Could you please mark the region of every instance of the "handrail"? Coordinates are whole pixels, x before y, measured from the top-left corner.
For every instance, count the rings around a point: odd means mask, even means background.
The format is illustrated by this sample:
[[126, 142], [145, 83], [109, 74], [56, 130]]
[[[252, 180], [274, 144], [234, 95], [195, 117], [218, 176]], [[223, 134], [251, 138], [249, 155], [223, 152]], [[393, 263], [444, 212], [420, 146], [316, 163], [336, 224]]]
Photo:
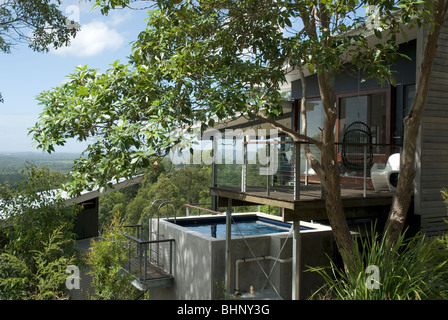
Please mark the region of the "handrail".
[[159, 243], [166, 242], [175, 241], [175, 239], [168, 239], [150, 240], [141, 240], [131, 235], [124, 233], [124, 236], [133, 241], [137, 243], [138, 244], [144, 244]]
[[132, 224], [130, 225], [123, 225], [123, 227], [131, 227], [129, 228], [141, 227], [141, 224]]
[[[300, 140], [296, 141], [258, 140], [249, 140], [243, 139], [243, 161], [241, 164], [241, 180], [234, 179], [240, 186], [241, 193], [247, 192], [252, 189], [258, 192], [262, 192], [264, 186], [267, 197], [273, 191], [277, 191], [292, 194], [293, 200], [299, 200], [301, 196], [301, 179], [304, 173], [304, 184], [308, 187], [310, 176], [315, 173], [310, 169], [308, 160], [304, 156], [301, 145], [311, 145], [309, 141]], [[334, 141], [333, 143], [337, 157], [338, 164], [341, 160], [341, 149], [343, 145], [359, 146], [360, 152], [355, 154], [361, 159], [359, 169], [341, 171], [340, 173], [344, 178], [340, 183], [345, 183], [351, 188], [359, 188], [362, 192], [363, 197], [367, 197], [367, 191], [370, 186], [369, 176], [370, 164], [374, 162], [384, 162], [384, 158], [391, 154], [397, 152], [401, 153], [403, 145], [394, 143], [350, 142]], [[256, 152], [258, 155], [259, 150], [250, 150], [252, 154], [248, 162], [248, 151], [249, 145], [265, 145], [267, 149], [264, 161], [267, 163], [256, 163]], [[249, 175], [248, 172], [253, 172], [258, 168], [260, 175]], [[186, 206], [190, 208], [201, 210], [215, 214], [217, 213], [191, 206]], [[319, 150], [312, 150], [315, 157], [319, 160]], [[368, 157], [370, 148], [374, 148], [372, 157]], [[271, 148], [275, 148], [276, 153], [271, 153]], [[346, 177], [356, 177], [356, 179], [350, 179]], [[218, 185], [217, 177], [214, 185]], [[287, 144], [289, 147], [282, 147]], [[321, 198], [323, 193], [321, 189]]]
[[[176, 221], [176, 209], [174, 204], [170, 201], [163, 201], [159, 206], [157, 210], [158, 214], [158, 220], [160, 217], [160, 213], [159, 213], [161, 208], [165, 205], [171, 205], [173, 209], [174, 217], [174, 221]], [[169, 210], [167, 208], [166, 213], [167, 219], [171, 218], [170, 217], [169, 214]]]
[[[152, 279], [150, 275], [149, 279], [147, 272], [150, 266], [154, 266], [169, 274], [171, 278], [173, 275], [173, 244], [175, 243], [175, 239], [141, 240], [131, 235], [127, 234], [123, 232], [123, 235], [131, 241], [128, 244], [128, 260], [127, 267], [124, 267], [125, 270], [138, 279], [136, 280], [144, 281]], [[161, 243], [169, 243], [168, 254], [168, 270], [164, 264], [159, 264], [159, 257], [155, 261], [148, 257], [149, 245], [157, 242], [157, 246]], [[139, 267], [133, 271], [132, 266], [131, 250], [132, 246], [136, 248], [134, 259], [137, 259]], [[160, 278], [166, 278], [165, 276], [161, 276]]]
[[[312, 144], [311, 142], [303, 140], [297, 141], [274, 141], [258, 140], [256, 141], [244, 141], [243, 144], [296, 144], [294, 143], [302, 144]], [[361, 146], [365, 145], [369, 146], [388, 147], [401, 147], [404, 145], [400, 144], [378, 143], [363, 143], [341, 142], [336, 142], [335, 140], [334, 144], [337, 145], [357, 145]]]
[[189, 208], [196, 209], [208, 212], [213, 214], [224, 215], [224, 213], [208, 209], [196, 206], [189, 204], [184, 204], [184, 206]]

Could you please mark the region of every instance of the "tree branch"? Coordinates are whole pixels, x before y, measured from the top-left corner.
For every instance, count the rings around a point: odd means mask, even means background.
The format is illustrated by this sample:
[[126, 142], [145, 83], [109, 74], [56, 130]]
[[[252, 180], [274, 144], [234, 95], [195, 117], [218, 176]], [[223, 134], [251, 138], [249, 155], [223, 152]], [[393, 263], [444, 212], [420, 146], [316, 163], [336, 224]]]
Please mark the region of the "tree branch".
[[259, 118], [258, 119], [270, 124], [270, 125], [291, 137], [294, 141], [299, 142], [305, 142], [316, 145], [320, 150], [322, 143], [308, 136], [299, 133], [287, 127], [268, 117], [260, 113], [255, 117]]

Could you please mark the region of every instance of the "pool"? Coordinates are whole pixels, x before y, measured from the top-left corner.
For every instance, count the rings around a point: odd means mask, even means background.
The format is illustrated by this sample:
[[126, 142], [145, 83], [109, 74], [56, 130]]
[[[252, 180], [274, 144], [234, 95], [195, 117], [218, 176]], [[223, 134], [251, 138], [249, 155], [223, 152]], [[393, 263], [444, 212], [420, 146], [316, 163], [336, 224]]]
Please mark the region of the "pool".
[[[240, 236], [252, 236], [275, 233], [290, 232], [291, 224], [260, 217], [256, 216], [245, 216], [241, 217], [233, 217], [233, 220], [231, 228], [231, 237]], [[225, 217], [218, 217], [220, 218], [198, 219], [179, 220], [175, 223], [196, 232], [216, 238], [225, 238], [226, 232], [226, 224]], [[302, 226], [301, 230], [305, 230], [306, 228]]]
[[[275, 257], [286, 261], [293, 257], [293, 235], [290, 231], [291, 224], [283, 222], [280, 217], [257, 212], [250, 213], [232, 213], [233, 229], [230, 246], [231, 250], [230, 258], [231, 262], [230, 274], [227, 273], [228, 259], [226, 253], [228, 249], [228, 244], [225, 237], [226, 215], [211, 215], [189, 216], [165, 219], [160, 219], [159, 231], [161, 239], [174, 239], [172, 264], [175, 281], [172, 287], [148, 290], [152, 299], [194, 300], [209, 300], [222, 299], [225, 292], [221, 285], [230, 279], [230, 286], [236, 289], [236, 278], [237, 262], [243, 259], [248, 262], [238, 264], [238, 284], [240, 292], [249, 292], [251, 285], [257, 290], [266, 286], [266, 276], [260, 268], [271, 273], [269, 287], [275, 287], [282, 298], [291, 300], [292, 284], [292, 264], [288, 262], [279, 262], [269, 259], [265, 259], [252, 263], [248, 259], [256, 257]], [[328, 262], [327, 254], [331, 256], [334, 248], [331, 228], [317, 224], [301, 221], [301, 240], [302, 264], [309, 266], [321, 266]], [[314, 275], [308, 272], [302, 276], [302, 284], [310, 293], [314, 288]], [[161, 245], [159, 255], [160, 263], [168, 263], [170, 257], [162, 252], [166, 246]], [[321, 277], [317, 274], [318, 286], [322, 286]], [[157, 219], [153, 225], [157, 224]]]

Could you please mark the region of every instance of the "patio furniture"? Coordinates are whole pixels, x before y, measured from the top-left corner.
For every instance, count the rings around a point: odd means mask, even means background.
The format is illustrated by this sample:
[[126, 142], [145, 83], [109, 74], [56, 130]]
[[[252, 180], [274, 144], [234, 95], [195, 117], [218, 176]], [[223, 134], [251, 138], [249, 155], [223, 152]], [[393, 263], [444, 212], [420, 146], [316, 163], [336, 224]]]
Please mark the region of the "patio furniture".
[[386, 190], [395, 191], [396, 185], [398, 179], [400, 164], [400, 153], [395, 153], [390, 156], [386, 164], [374, 164], [371, 169], [371, 179], [373, 186], [375, 190]]
[[370, 128], [363, 122], [356, 121], [349, 125], [346, 129], [343, 136], [341, 157], [343, 165], [346, 171], [354, 171], [358, 172], [364, 170], [364, 164], [366, 164], [366, 169], [368, 170], [373, 166], [372, 138]]

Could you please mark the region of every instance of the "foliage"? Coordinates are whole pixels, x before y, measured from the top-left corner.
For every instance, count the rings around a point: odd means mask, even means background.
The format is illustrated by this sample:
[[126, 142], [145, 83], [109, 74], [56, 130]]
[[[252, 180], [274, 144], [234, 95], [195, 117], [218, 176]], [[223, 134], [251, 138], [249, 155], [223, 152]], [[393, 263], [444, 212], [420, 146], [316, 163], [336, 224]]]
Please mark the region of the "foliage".
[[5, 0], [0, 3], [0, 24], [2, 27], [0, 30], [0, 51], [6, 53], [11, 53], [11, 47], [20, 42], [27, 42], [30, 48], [35, 51], [42, 52], [46, 52], [50, 46], [56, 48], [63, 46], [69, 45], [71, 39], [76, 35], [77, 29], [69, 27], [67, 22], [67, 18], [60, 9], [62, 2], [61, 0], [52, 1], [48, 0], [21, 1], [11, 0]]
[[[209, 187], [211, 186], [211, 167], [204, 165], [188, 165], [174, 169], [170, 160], [166, 159], [156, 166], [151, 166], [142, 181], [134, 189], [129, 192], [129, 188], [111, 193], [100, 197], [100, 204], [99, 221], [100, 225], [107, 225], [117, 211], [121, 212], [124, 220], [126, 224], [135, 224], [141, 222], [142, 217], [147, 217], [152, 214], [156, 217], [157, 211], [157, 207], [161, 202], [158, 203], [156, 207], [150, 208], [153, 201], [159, 199], [173, 203], [176, 211], [176, 216], [183, 216], [186, 211], [184, 204], [199, 204], [200, 207], [211, 209], [211, 200]], [[232, 166], [222, 166], [220, 173], [220, 177], [225, 177], [225, 181], [230, 181], [236, 172], [228, 169]], [[266, 206], [259, 206], [261, 212], [278, 214], [278, 209]], [[254, 211], [254, 206], [248, 206], [246, 207], [238, 207], [239, 212]], [[163, 217], [166, 213], [166, 208], [161, 208], [161, 214]], [[169, 215], [173, 214], [171, 205], [169, 208]], [[194, 210], [190, 214], [202, 214]], [[239, 170], [237, 176], [241, 176]]]
[[343, 269], [337, 267], [332, 260], [330, 268], [310, 268], [311, 271], [319, 273], [324, 279], [326, 284], [314, 294], [314, 296], [328, 299], [345, 300], [402, 300], [443, 299], [447, 297], [447, 284], [448, 268], [446, 258], [448, 246], [445, 238], [427, 238], [420, 234], [405, 239], [405, 233], [401, 235], [396, 243], [390, 243], [388, 237], [378, 235], [374, 232], [364, 239], [360, 238], [359, 242], [355, 242], [356, 255], [354, 261], [354, 268], [347, 272]]
[[[434, 261], [441, 263], [446, 263], [446, 259], [448, 250], [448, 234], [444, 234], [436, 238], [438, 245], [438, 250], [433, 251], [434, 257]], [[440, 283], [439, 286], [439, 293], [438, 298], [445, 300], [448, 300], [448, 272], [441, 272], [438, 278]], [[443, 266], [446, 268], [446, 265]]]
[[74, 217], [77, 211], [77, 207], [67, 208], [64, 202], [53, 189], [55, 183], [50, 180], [46, 170], [41, 170], [34, 167], [29, 167], [27, 176], [13, 190], [1, 186], [0, 193], [0, 211], [3, 220], [4, 246], [1, 250], [0, 281], [2, 299], [41, 299], [62, 298], [65, 281], [59, 281], [66, 277], [65, 270], [67, 266], [73, 259], [74, 237], [72, 231]]
[[443, 189], [442, 191], [441, 189], [441, 194], [444, 202], [447, 208], [447, 214], [448, 212], [448, 189]]
[[23, 254], [38, 249], [39, 244], [46, 243], [49, 235], [57, 228], [64, 226], [61, 230], [65, 239], [69, 239], [73, 238], [72, 230], [74, 218], [78, 208], [74, 207], [67, 208], [63, 199], [59, 197], [58, 191], [55, 188], [58, 182], [52, 181], [47, 169], [41, 169], [31, 166], [25, 170], [25, 178], [11, 190], [5, 187], [0, 188], [0, 211], [6, 224], [11, 227], [5, 228], [5, 232], [10, 241], [10, 245]]
[[[161, 199], [172, 203], [177, 216], [184, 215], [185, 211], [184, 204], [211, 203], [209, 188], [211, 184], [211, 170], [210, 166], [195, 165], [189, 165], [184, 167], [166, 171], [163, 169], [150, 169], [141, 183], [135, 196], [132, 198], [124, 196], [124, 192], [115, 193], [108, 198], [114, 197], [115, 201], [109, 207], [109, 212], [104, 211], [104, 216], [114, 214], [118, 209], [123, 208], [122, 213], [127, 224], [134, 224], [139, 222], [142, 217], [147, 217], [152, 214], [156, 214], [157, 208], [151, 208], [152, 202], [157, 199]], [[167, 208], [163, 208], [161, 214], [164, 215]], [[171, 216], [173, 208], [169, 207], [168, 209]], [[108, 199], [99, 199], [102, 203]], [[169, 165], [167, 160], [164, 165]], [[104, 221], [99, 222], [104, 224]]]
[[[64, 239], [62, 235], [61, 228], [54, 230], [47, 240], [41, 244], [41, 249], [37, 250], [32, 250], [26, 255], [18, 253], [13, 248], [4, 250], [0, 254], [0, 299], [22, 300], [56, 300], [68, 298], [65, 282], [67, 275], [66, 270], [67, 266], [73, 264], [75, 260], [75, 256], [67, 256], [64, 252], [70, 239]], [[29, 259], [33, 260], [31, 265]]]
[[123, 191], [117, 191], [104, 195], [99, 198], [100, 203], [99, 208], [99, 215], [98, 220], [99, 218], [100, 231], [102, 228], [102, 226], [110, 225], [116, 212], [124, 212], [127, 203], [132, 200], [128, 198]]
[[[348, 68], [376, 80], [381, 84], [395, 83], [390, 66], [398, 56], [397, 34], [403, 31], [403, 24], [421, 23], [432, 9], [431, 1], [423, 1], [431, 10], [421, 10], [421, 0], [353, 0], [349, 1], [329, 0], [324, 1], [228, 0], [185, 1], [157, 0], [158, 11], [149, 12], [147, 29], [141, 32], [134, 44], [129, 64], [114, 63], [104, 74], [84, 65], [69, 76], [69, 81], [50, 91], [42, 92], [37, 98], [44, 108], [37, 123], [30, 131], [39, 148], [51, 152], [71, 138], [85, 141], [90, 137], [94, 138], [75, 164], [68, 190], [75, 194], [87, 188], [106, 188], [114, 179], [133, 176], [153, 161], [166, 155], [174, 146], [196, 134], [195, 129], [200, 128], [199, 134], [219, 121], [226, 121], [242, 116], [252, 119], [259, 118], [286, 132], [295, 140], [302, 139], [316, 145], [321, 150], [321, 160], [307, 156], [312, 166], [321, 179], [329, 218], [339, 250], [351, 252], [352, 244], [341, 201], [334, 132], [337, 115], [334, 83], [336, 75]], [[275, 120], [282, 112], [281, 102], [283, 95], [280, 90], [290, 69], [297, 69], [317, 75], [325, 120], [319, 141], [278, 124]], [[96, 4], [106, 14], [110, 9], [131, 4], [130, 0], [97, 0]], [[363, 14], [362, 7], [377, 5], [377, 17]]]
[[[50, 91], [42, 92], [37, 99], [45, 107], [37, 123], [30, 131], [39, 148], [52, 153], [56, 145], [64, 145], [67, 139], [72, 138], [84, 141], [89, 137], [96, 137], [76, 163], [70, 188], [74, 192], [97, 185], [104, 186], [116, 177], [131, 176], [151, 163], [151, 159], [163, 156], [178, 142], [188, 137], [186, 133], [199, 123], [202, 131], [217, 121], [237, 117], [243, 114], [253, 117], [261, 110], [273, 118], [281, 113], [281, 83], [285, 81], [285, 65], [296, 66], [300, 60], [312, 71], [319, 72], [331, 69], [333, 74], [344, 65], [344, 55], [351, 54], [358, 68], [367, 68], [369, 75], [381, 79], [389, 77], [388, 65], [396, 48], [390, 41], [373, 48], [368, 47], [365, 33], [348, 33], [343, 37], [333, 37], [361, 25], [365, 17], [357, 17], [356, 13], [361, 6], [375, 1], [350, 1], [341, 6], [339, 1], [326, 1], [317, 9], [314, 1], [288, 2], [265, 0], [260, 2], [248, 1], [209, 0], [200, 2], [186, 1], [179, 2], [157, 1], [159, 10], [149, 12], [147, 29], [140, 34], [134, 45], [129, 64], [113, 63], [110, 69], [102, 74], [86, 66], [77, 68], [66, 83]], [[104, 12], [119, 6], [129, 5], [130, 1], [96, 1]], [[292, 23], [299, 19], [304, 27], [313, 22], [318, 29], [313, 34], [309, 29], [295, 30]], [[332, 18], [331, 31], [322, 23], [326, 16]], [[320, 21], [311, 20], [312, 12], [318, 9]], [[393, 7], [389, 2], [380, 4], [383, 12]]]
[[121, 231], [123, 226], [119, 213], [117, 213], [111, 223], [102, 234], [102, 239], [96, 240], [92, 240], [91, 245], [91, 250], [87, 253], [86, 262], [92, 269], [88, 272], [93, 276], [92, 285], [94, 289], [92, 299], [97, 300], [125, 300], [130, 299], [135, 289], [131, 284], [131, 275], [123, 273], [122, 266], [127, 262], [127, 250], [126, 239]]

